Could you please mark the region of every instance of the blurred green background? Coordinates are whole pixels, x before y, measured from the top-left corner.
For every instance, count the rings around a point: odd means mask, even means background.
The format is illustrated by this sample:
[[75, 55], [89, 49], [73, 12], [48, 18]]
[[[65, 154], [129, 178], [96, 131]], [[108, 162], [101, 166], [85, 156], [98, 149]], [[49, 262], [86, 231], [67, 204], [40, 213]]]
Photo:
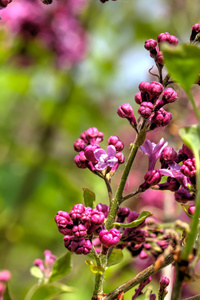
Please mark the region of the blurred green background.
[[[75, 203], [82, 203], [82, 188], [87, 187], [96, 193], [98, 202], [107, 203], [107, 194], [103, 182], [88, 171], [79, 169], [75, 166], [73, 144], [83, 131], [90, 127], [96, 127], [104, 133], [105, 139], [101, 146], [106, 147], [109, 135], [118, 135], [125, 143], [125, 155], [127, 155], [129, 144], [134, 138], [134, 134], [126, 121], [119, 118], [116, 113], [118, 106], [128, 101], [137, 109], [134, 100], [134, 95], [138, 90], [138, 84], [145, 80], [153, 80], [147, 70], [153, 66], [153, 61], [143, 46], [145, 39], [155, 39], [159, 33], [166, 31], [178, 37], [181, 42], [188, 42], [192, 25], [200, 21], [200, 1], [178, 0], [124, 0], [110, 1], [103, 4], [98, 0], [90, 0], [75, 17], [87, 35], [87, 50], [82, 59], [78, 62], [66, 67], [56, 65], [57, 53], [43, 44], [37, 35], [28, 39], [18, 33], [14, 34], [7, 24], [7, 14], [12, 5], [22, 0], [14, 0], [7, 8], [1, 11], [0, 32], [0, 238], [0, 269], [9, 269], [12, 273], [10, 288], [14, 300], [23, 300], [28, 290], [37, 280], [30, 275], [29, 270], [36, 258], [43, 258], [43, 250], [48, 249], [57, 256], [64, 254], [65, 250], [61, 235], [57, 229], [53, 218], [58, 210], [69, 211]], [[76, 288], [75, 293], [62, 296], [58, 299], [66, 300], [91, 299], [93, 285], [93, 276], [84, 262], [85, 257], [72, 255], [73, 270], [63, 282]], [[105, 292], [108, 292], [130, 278], [137, 272], [137, 268], [132, 264], [130, 255], [125, 252], [125, 259], [120, 265], [110, 268], [106, 276]], [[182, 104], [178, 103], [173, 105], [174, 121], [165, 133], [172, 146], [178, 149], [181, 144], [177, 128], [184, 125], [184, 120], [189, 108], [187, 100], [183, 100]], [[163, 130], [159, 130], [154, 137], [156, 142], [163, 136]], [[39, 5], [43, 15], [49, 12], [47, 6]], [[120, 177], [122, 165], [118, 175], [113, 180], [114, 189]], [[182, 120], [177, 112], [181, 105], [183, 111]], [[130, 299], [133, 291], [126, 294], [125, 299]], [[197, 282], [191, 289], [196, 290]], [[69, 0], [59, 0], [65, 2]]]

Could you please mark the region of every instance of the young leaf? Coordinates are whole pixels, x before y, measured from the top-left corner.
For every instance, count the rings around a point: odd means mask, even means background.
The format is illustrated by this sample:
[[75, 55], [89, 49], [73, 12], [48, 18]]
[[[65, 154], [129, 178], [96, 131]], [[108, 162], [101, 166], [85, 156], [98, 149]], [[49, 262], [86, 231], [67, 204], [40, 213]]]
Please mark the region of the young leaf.
[[113, 265], [118, 264], [123, 258], [123, 253], [121, 249], [113, 249], [113, 250], [110, 256], [109, 255], [107, 266], [109, 267]]
[[31, 275], [39, 279], [43, 278], [44, 276], [42, 272], [39, 267], [35, 266], [32, 266], [30, 270]]
[[186, 92], [189, 92], [192, 85], [196, 82], [198, 78], [198, 74], [200, 73], [200, 48], [194, 45], [188, 44], [183, 44], [175, 47], [166, 44], [162, 46], [162, 51], [164, 56], [165, 62], [166, 67], [171, 77], [178, 83], [182, 86], [182, 88], [186, 90]]
[[72, 253], [68, 252], [63, 256], [61, 257], [56, 260], [53, 266], [52, 273], [49, 279], [49, 282], [55, 281], [63, 277], [68, 274], [71, 270], [71, 254]]
[[112, 224], [115, 225], [120, 226], [126, 228], [131, 228], [135, 227], [139, 225], [148, 217], [152, 216], [152, 214], [151, 213], [147, 211], [143, 211], [138, 217], [136, 220], [130, 223], [118, 223], [116, 222]]
[[26, 297], [26, 300], [36, 300], [40, 299], [45, 300], [51, 299], [51, 298], [59, 295], [65, 293], [73, 292], [74, 290], [74, 289], [58, 282], [57, 283], [53, 283], [42, 285], [41, 285], [38, 287], [33, 289], [31, 294], [29, 294], [29, 297]]
[[193, 125], [191, 126], [185, 127], [180, 129], [179, 132], [181, 137], [183, 141], [193, 152], [198, 154], [198, 152], [200, 149], [200, 125]]
[[97, 266], [96, 266], [91, 262], [93, 261], [87, 260], [84, 262], [89, 266], [91, 271], [96, 274], [97, 273], [103, 273], [105, 271], [103, 267]]
[[94, 208], [95, 206], [95, 197], [96, 199], [95, 193], [90, 190], [86, 188], [83, 188], [83, 193], [84, 203], [86, 207], [89, 207]]

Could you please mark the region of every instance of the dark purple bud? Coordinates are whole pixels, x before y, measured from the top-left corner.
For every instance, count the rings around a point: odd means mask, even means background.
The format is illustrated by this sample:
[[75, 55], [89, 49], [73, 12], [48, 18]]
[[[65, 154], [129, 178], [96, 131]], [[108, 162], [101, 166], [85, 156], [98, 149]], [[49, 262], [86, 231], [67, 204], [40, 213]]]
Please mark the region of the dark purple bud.
[[80, 241], [78, 244], [78, 246], [76, 250], [75, 249], [75, 253], [79, 255], [80, 254], [86, 255], [89, 254], [92, 248], [92, 244], [91, 244], [90, 240], [83, 240], [85, 239], [81, 240]]
[[67, 227], [68, 223], [71, 221], [70, 217], [68, 213], [64, 211], [58, 211], [56, 216], [55, 217], [55, 221], [58, 227], [59, 228], [63, 228], [63, 229]]
[[160, 160], [161, 162], [162, 164], [162, 162], [167, 163], [175, 161], [177, 157], [177, 153], [174, 149], [173, 147], [168, 147], [168, 146], [164, 148], [161, 154]]
[[165, 288], [169, 285], [170, 281], [168, 277], [164, 276], [162, 276], [160, 280], [160, 287]]
[[121, 237], [119, 230], [118, 230], [114, 228], [110, 230], [109, 231], [105, 229], [106, 230], [102, 230], [99, 234], [99, 239], [101, 243], [102, 244], [106, 247], [108, 248], [113, 246], [117, 245], [120, 239], [120, 235]]
[[75, 226], [77, 225], [73, 226], [72, 231], [74, 236], [79, 238], [80, 237], [85, 237], [87, 235], [86, 228], [84, 225], [80, 224], [79, 225]]
[[118, 152], [118, 154], [117, 152], [115, 156], [118, 160], [118, 164], [120, 164], [124, 163], [125, 159], [125, 158], [122, 152]]
[[12, 2], [12, 0], [0, 0], [0, 9], [2, 9], [6, 7], [7, 7], [8, 4]]
[[145, 235], [145, 231], [143, 230], [132, 228], [125, 228], [124, 233], [125, 238], [126, 236], [125, 240], [128, 241], [134, 242], [136, 244], [140, 244], [144, 243], [146, 239]]
[[175, 194], [175, 200], [180, 203], [187, 203], [185, 202], [193, 200], [195, 199], [194, 195], [189, 193], [185, 188], [182, 187], [176, 191]]
[[100, 146], [98, 145], [88, 145], [87, 147], [86, 145], [84, 152], [85, 156], [87, 159], [88, 160], [94, 163], [97, 163], [97, 161], [95, 157], [94, 152], [96, 149], [100, 148]]
[[142, 99], [141, 92], [137, 92], [135, 95], [135, 102], [140, 105], [141, 104], [143, 100]]
[[192, 26], [192, 30], [190, 38], [190, 41], [194, 41], [197, 35], [200, 31], [200, 24], [198, 23], [197, 23]]
[[85, 146], [85, 143], [83, 139], [77, 139], [74, 144], [74, 147], [75, 151], [79, 152], [84, 150]]
[[109, 210], [109, 206], [108, 206], [105, 204], [103, 204], [99, 203], [96, 207], [96, 208], [98, 211], [103, 213], [105, 217], [106, 218], [107, 218]]
[[144, 46], [145, 49], [150, 51], [154, 49], [157, 45], [157, 42], [153, 39], [148, 39], [150, 40], [146, 40]]
[[180, 170], [184, 175], [189, 177], [191, 178], [195, 176], [196, 175], [196, 171], [195, 158], [191, 158], [193, 159], [188, 159], [185, 161], [184, 162], [180, 169]]
[[179, 189], [180, 185], [180, 184], [177, 179], [172, 177], [168, 177], [167, 180], [167, 182], [162, 184], [159, 184], [160, 191], [161, 190], [166, 190], [175, 191]]
[[152, 113], [153, 109], [154, 109], [154, 105], [150, 102], [142, 102], [140, 108], [139, 107], [138, 112], [144, 119], [148, 119]]
[[156, 295], [155, 294], [151, 294], [149, 297], [149, 300], [156, 300]]
[[118, 107], [117, 113], [121, 118], [125, 118], [129, 120], [130, 123], [136, 126], [137, 123], [135, 117], [133, 113], [133, 109], [131, 105], [128, 103], [126, 103]]
[[116, 151], [122, 151], [124, 147], [124, 145], [122, 141], [116, 136], [111, 136], [108, 140], [108, 145], [113, 145], [115, 147]]
[[128, 217], [128, 216], [131, 211], [129, 208], [125, 207], [119, 207], [117, 214], [118, 218], [117, 217], [117, 222], [121, 222], [120, 223], [124, 222], [125, 218]]
[[136, 220], [138, 217], [139, 215], [140, 214], [135, 211], [131, 211], [128, 216], [127, 219], [127, 223], [129, 223]]
[[162, 177], [162, 176], [159, 171], [155, 170], [151, 170], [147, 172], [144, 177], [145, 181], [149, 187], [155, 185], [159, 183]]
[[188, 209], [188, 213], [191, 215], [193, 215], [195, 211], [195, 209], [196, 209], [194, 205], [190, 206]]
[[179, 150], [178, 155], [178, 162], [180, 162], [189, 159], [187, 158], [192, 158], [190, 159], [194, 158], [194, 156], [192, 150], [184, 144], [183, 144], [182, 148]]
[[88, 161], [86, 157], [85, 156], [84, 151], [80, 151], [82, 152], [79, 152], [79, 154], [75, 156], [74, 161], [76, 165], [78, 168], [83, 168], [81, 169], [87, 168], [87, 163]]
[[82, 215], [85, 211], [85, 206], [82, 204], [78, 204], [74, 205], [72, 209], [69, 213], [70, 216], [73, 221], [77, 221], [81, 220]]

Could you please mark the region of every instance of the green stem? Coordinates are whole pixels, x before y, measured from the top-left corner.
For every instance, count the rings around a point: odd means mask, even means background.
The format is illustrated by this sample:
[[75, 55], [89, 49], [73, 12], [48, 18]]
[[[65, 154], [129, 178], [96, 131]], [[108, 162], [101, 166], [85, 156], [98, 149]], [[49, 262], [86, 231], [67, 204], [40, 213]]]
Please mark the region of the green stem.
[[196, 161], [196, 165], [197, 171], [196, 175], [197, 181], [196, 180], [197, 193], [195, 203], [195, 210], [194, 214], [192, 218], [191, 224], [191, 228], [187, 238], [186, 243], [181, 255], [181, 259], [184, 260], [188, 260], [188, 258], [194, 246], [194, 243], [196, 239], [198, 231], [199, 218], [200, 214], [200, 163], [199, 154], [197, 150], [194, 154]]
[[111, 202], [110, 208], [106, 224], [106, 229], [110, 230], [113, 226], [113, 223], [115, 219], [119, 206], [123, 200], [122, 196], [127, 179], [137, 152], [139, 148], [143, 143], [144, 142], [146, 133], [145, 128], [146, 120], [144, 120], [139, 133], [136, 137], [135, 141], [132, 146], [131, 149], [126, 166], [122, 175], [121, 180], [116, 193], [115, 197]]
[[198, 119], [198, 120], [200, 124], [200, 113], [196, 105], [196, 103], [190, 90], [186, 92], [188, 93], [187, 94], [189, 99], [190, 100], [193, 107], [195, 113]]

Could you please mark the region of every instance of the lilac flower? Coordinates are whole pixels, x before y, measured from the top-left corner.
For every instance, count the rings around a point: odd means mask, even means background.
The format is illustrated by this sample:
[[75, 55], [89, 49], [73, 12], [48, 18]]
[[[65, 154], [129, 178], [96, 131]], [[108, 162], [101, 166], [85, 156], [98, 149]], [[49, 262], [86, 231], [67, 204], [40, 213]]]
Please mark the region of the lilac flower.
[[118, 163], [118, 159], [115, 157], [116, 153], [116, 150], [114, 146], [113, 145], [109, 145], [107, 148], [107, 154], [105, 150], [101, 149], [97, 149], [94, 151], [94, 155], [96, 159], [98, 162], [95, 166], [96, 170], [98, 170], [100, 171], [106, 168], [107, 167], [111, 167], [111, 168], [117, 164]]
[[161, 169], [157, 170], [163, 175], [166, 175], [171, 177], [177, 179], [177, 180], [180, 184], [186, 188], [187, 188], [189, 181], [190, 183], [189, 178], [182, 174], [181, 170], [180, 172], [181, 167], [180, 165], [174, 162], [173, 162], [169, 164], [169, 169]]
[[151, 140], [146, 140], [143, 145], [144, 146], [140, 146], [140, 148], [149, 158], [149, 164], [148, 171], [154, 169], [157, 159], [160, 158], [162, 151], [167, 145], [168, 147], [168, 142], [165, 142], [163, 137], [156, 145], [155, 143], [150, 141]]

